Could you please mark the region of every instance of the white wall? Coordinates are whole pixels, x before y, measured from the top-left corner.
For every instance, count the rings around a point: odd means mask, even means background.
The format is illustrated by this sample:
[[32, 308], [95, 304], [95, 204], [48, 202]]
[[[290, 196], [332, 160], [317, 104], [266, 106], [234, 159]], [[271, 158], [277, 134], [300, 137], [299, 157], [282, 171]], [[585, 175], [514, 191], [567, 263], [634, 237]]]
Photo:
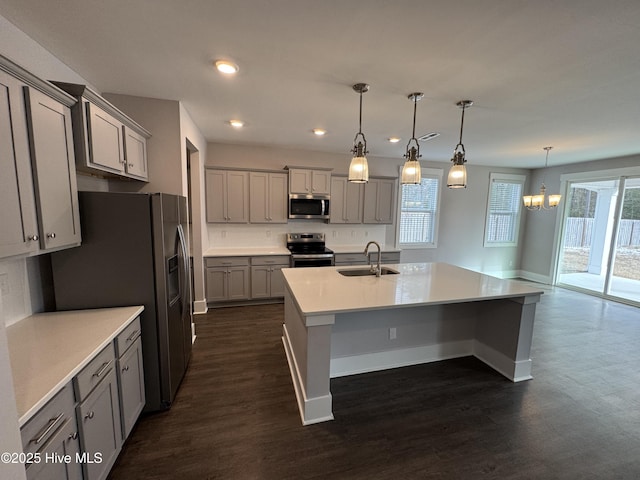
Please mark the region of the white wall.
[[195, 313], [206, 313], [207, 309], [205, 293], [205, 275], [203, 263], [203, 251], [208, 242], [208, 235], [205, 227], [206, 223], [204, 177], [204, 165], [207, 153], [207, 142], [193, 121], [189, 113], [184, 106], [180, 103], [181, 148], [182, 152], [183, 182], [183, 190], [187, 196], [187, 162], [190, 162], [191, 188], [191, 198], [189, 198], [191, 213], [191, 232], [190, 242], [193, 261], [193, 277], [194, 281], [193, 304]]
[[119, 191], [159, 192], [180, 195], [186, 195], [186, 162], [183, 162], [185, 154], [183, 150], [180, 135], [180, 105], [178, 101], [157, 99], [118, 94], [104, 93], [106, 99], [150, 132], [152, 136], [147, 142], [149, 183], [138, 182], [110, 181], [110, 190]]

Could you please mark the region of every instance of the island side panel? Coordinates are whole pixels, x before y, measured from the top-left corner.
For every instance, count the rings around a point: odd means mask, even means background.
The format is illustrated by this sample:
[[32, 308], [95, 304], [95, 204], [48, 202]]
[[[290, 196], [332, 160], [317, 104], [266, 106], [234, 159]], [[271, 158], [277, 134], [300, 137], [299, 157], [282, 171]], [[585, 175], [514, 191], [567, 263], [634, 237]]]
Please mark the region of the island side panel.
[[317, 325], [318, 319], [303, 315], [298, 309], [291, 292], [287, 286], [285, 293], [285, 323], [283, 327], [283, 340], [303, 425], [321, 422], [333, 419], [329, 372], [330, 366], [331, 326], [333, 322], [333, 316], [323, 315], [321, 321], [330, 323]]
[[473, 355], [473, 348], [477, 311], [471, 304], [462, 304], [430, 305], [337, 314], [332, 333], [331, 358], [331, 378], [338, 377], [454, 358]]
[[479, 318], [476, 328], [476, 341], [474, 347], [474, 355], [481, 360], [514, 382], [532, 379], [531, 370], [532, 362], [530, 357], [536, 304], [540, 300], [540, 295], [528, 296], [482, 302]]

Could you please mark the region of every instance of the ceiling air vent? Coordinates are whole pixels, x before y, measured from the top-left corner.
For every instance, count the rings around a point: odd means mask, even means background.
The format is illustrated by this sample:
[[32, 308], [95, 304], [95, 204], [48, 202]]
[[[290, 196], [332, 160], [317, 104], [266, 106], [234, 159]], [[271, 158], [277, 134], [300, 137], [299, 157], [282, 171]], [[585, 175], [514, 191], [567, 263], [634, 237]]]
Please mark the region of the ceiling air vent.
[[433, 139], [440, 135], [440, 133], [434, 132], [430, 132], [418, 138], [418, 140], [423, 141], [428, 141]]

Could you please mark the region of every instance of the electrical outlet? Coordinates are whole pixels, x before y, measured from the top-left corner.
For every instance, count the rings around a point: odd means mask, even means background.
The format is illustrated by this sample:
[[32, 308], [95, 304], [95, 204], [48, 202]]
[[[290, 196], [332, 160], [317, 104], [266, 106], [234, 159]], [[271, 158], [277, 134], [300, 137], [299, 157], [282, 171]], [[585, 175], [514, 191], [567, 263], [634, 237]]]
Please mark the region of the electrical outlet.
[[396, 327], [392, 327], [390, 328], [389, 329], [389, 339], [391, 340], [395, 340], [397, 337]]
[[0, 295], [5, 296], [10, 294], [10, 290], [9, 277], [7, 273], [4, 273], [0, 274]]

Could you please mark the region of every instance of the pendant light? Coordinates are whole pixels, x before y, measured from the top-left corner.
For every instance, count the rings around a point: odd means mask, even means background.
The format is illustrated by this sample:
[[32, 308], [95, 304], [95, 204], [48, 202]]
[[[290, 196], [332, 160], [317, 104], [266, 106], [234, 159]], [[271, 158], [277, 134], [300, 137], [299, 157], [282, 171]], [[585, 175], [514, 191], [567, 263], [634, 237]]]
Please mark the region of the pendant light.
[[[540, 193], [537, 195], [529, 195], [523, 196], [523, 202], [525, 207], [529, 210], [537, 211], [542, 210], [549, 210], [555, 208], [559, 205], [562, 196], [559, 194], [550, 194], [547, 199], [546, 192], [546, 187], [544, 183], [544, 177], [540, 189]], [[549, 151], [554, 147], [550, 146], [542, 148], [546, 150], [545, 169], [547, 168]], [[545, 199], [547, 202], [547, 206], [545, 206]]]
[[[421, 156], [419, 152], [420, 146], [418, 141], [415, 136], [416, 113], [418, 101], [423, 98], [423, 93], [419, 92], [416, 92], [409, 95], [408, 98], [413, 101], [414, 105], [412, 136], [407, 145], [404, 157], [406, 161], [403, 167], [401, 177], [401, 184], [421, 184], [421, 169], [419, 159]], [[411, 146], [413, 141], [415, 146]]]
[[364, 83], [358, 83], [352, 86], [353, 90], [360, 94], [360, 105], [359, 130], [354, 139], [354, 144], [351, 153], [353, 153], [353, 157], [350, 164], [348, 177], [348, 181], [354, 183], [367, 183], [369, 178], [368, 165], [365, 155], [369, 153], [366, 149], [366, 140], [361, 128], [362, 120], [362, 94], [367, 92], [369, 89], [369, 85]]
[[454, 150], [452, 159], [453, 165], [448, 173], [447, 187], [453, 189], [467, 188], [467, 174], [465, 165], [466, 161], [465, 154], [466, 154], [464, 146], [462, 142], [465, 109], [470, 107], [473, 105], [473, 101], [469, 100], [458, 101], [456, 105], [462, 109], [462, 114], [459, 143], [456, 146]]

